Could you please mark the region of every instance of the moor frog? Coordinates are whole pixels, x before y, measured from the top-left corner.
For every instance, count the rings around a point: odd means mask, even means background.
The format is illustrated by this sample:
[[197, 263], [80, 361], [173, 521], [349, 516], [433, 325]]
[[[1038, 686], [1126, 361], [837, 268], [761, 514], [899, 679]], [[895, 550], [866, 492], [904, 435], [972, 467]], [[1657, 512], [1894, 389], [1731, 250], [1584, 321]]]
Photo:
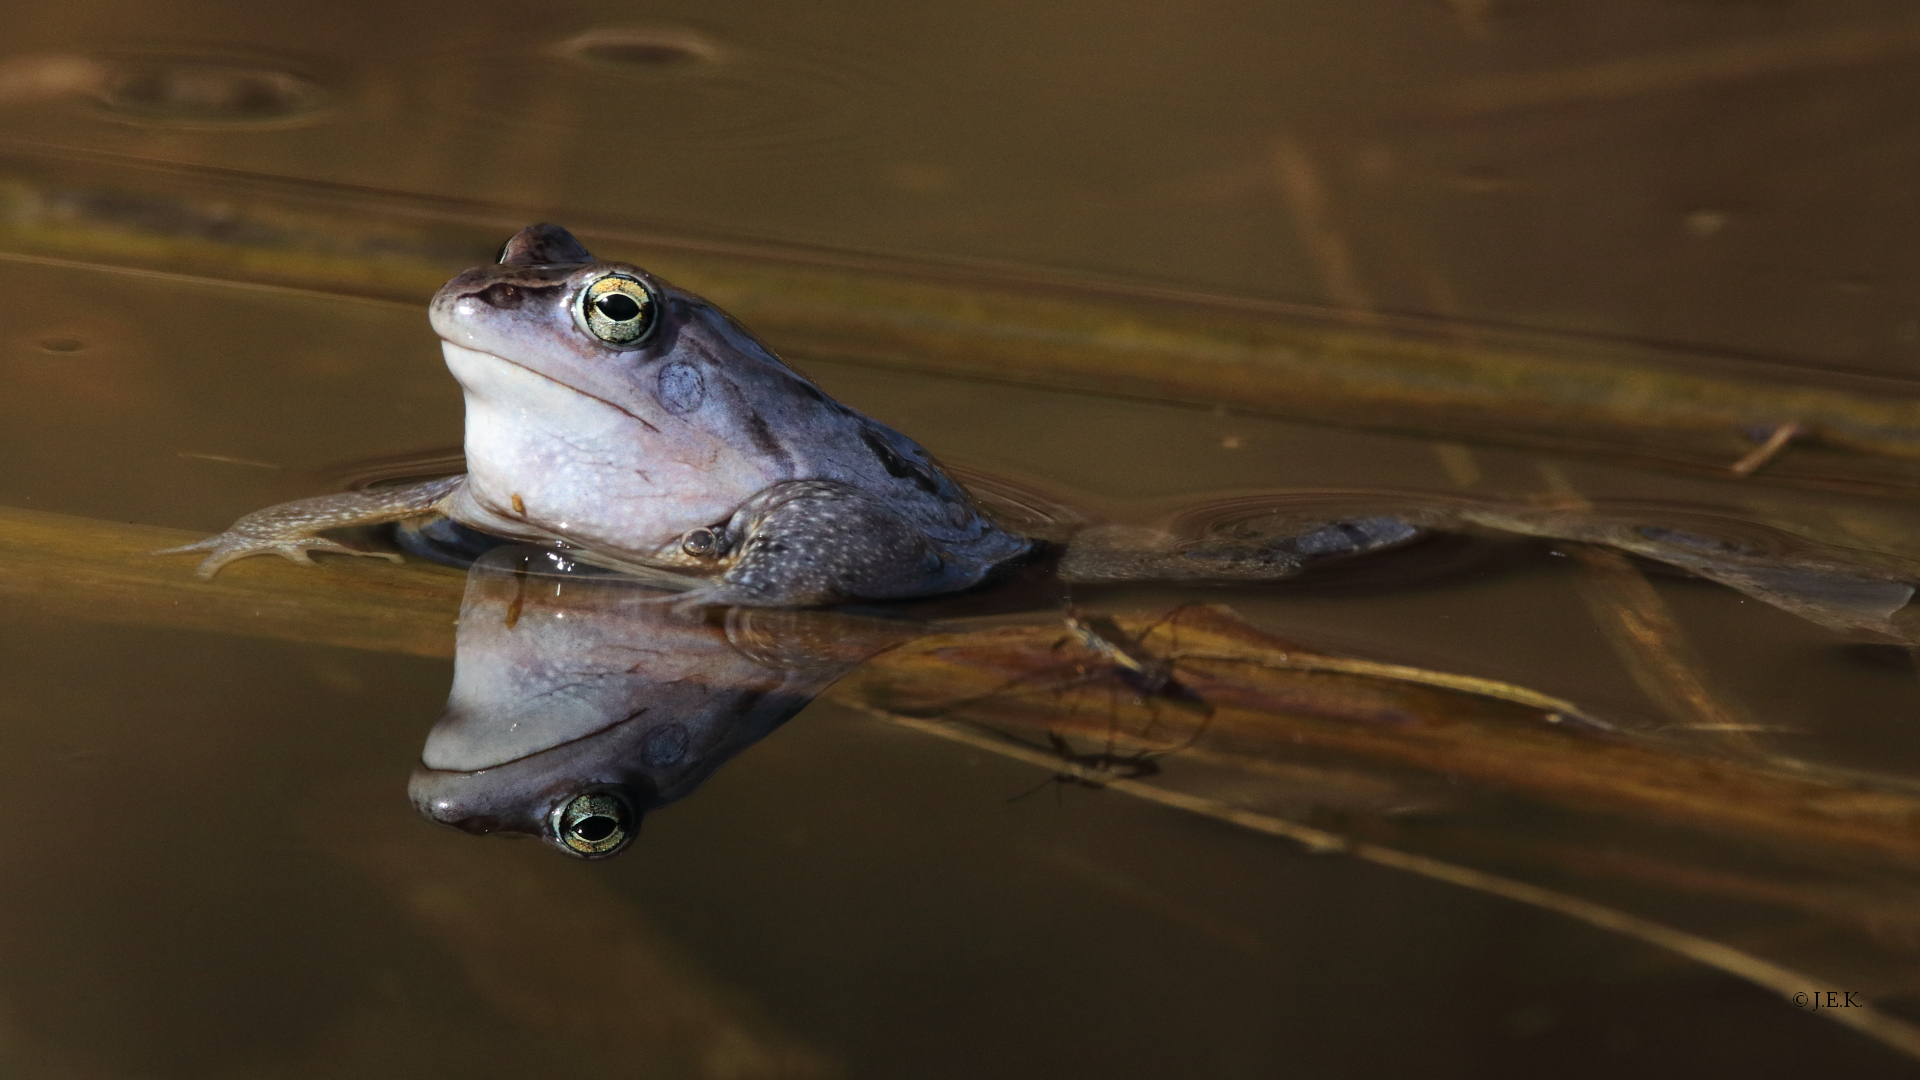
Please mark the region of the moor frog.
[[364, 554], [320, 535], [326, 530], [437, 514], [492, 535], [566, 546], [608, 566], [672, 571], [693, 581], [684, 603], [771, 606], [930, 595], [969, 587], [1031, 546], [988, 520], [918, 444], [829, 397], [713, 305], [629, 264], [599, 261], [563, 228], [546, 224], [525, 227], [506, 243], [498, 263], [463, 271], [433, 297], [429, 317], [466, 402], [464, 475], [409, 485], [300, 500], [249, 514], [221, 535], [173, 551], [209, 551], [198, 572], [205, 579], [236, 558], [270, 553], [305, 562], [309, 550]]
[[[544, 224], [522, 229], [506, 243], [498, 263], [465, 271], [436, 293], [429, 311], [449, 368], [465, 392], [467, 474], [420, 483], [299, 500], [246, 515], [223, 534], [171, 551], [208, 551], [198, 573], [205, 579], [236, 558], [270, 553], [305, 562], [310, 549], [368, 555], [320, 535], [331, 528], [440, 517], [492, 536], [562, 546], [587, 560], [685, 588], [680, 605], [803, 606], [850, 600], [919, 597], [966, 589], [1035, 546], [989, 520], [916, 442], [827, 396], [716, 307], [632, 265], [596, 260], [566, 229]], [[1830, 627], [1904, 641], [1914, 637], [1902, 624], [1920, 566], [1883, 567], [1821, 552], [1751, 550], [1701, 532], [1593, 511], [1375, 496], [1264, 516], [1239, 514], [1198, 536], [1093, 528], [1072, 535], [1056, 568], [1061, 583], [1271, 581], [1412, 543], [1436, 532], [1483, 530], [1607, 546], [1704, 576]]]

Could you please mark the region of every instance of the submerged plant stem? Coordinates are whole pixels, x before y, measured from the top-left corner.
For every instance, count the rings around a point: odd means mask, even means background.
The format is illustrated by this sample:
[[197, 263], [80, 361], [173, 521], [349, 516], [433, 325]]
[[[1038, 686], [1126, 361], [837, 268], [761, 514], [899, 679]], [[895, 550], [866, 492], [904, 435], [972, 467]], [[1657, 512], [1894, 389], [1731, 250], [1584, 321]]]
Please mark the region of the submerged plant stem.
[[[1553, 912], [1658, 947], [1749, 982], [1789, 999], [1798, 991], [1835, 989], [1818, 979], [1716, 941], [1572, 895], [1414, 853], [1363, 842], [1201, 796], [1174, 791], [1143, 780], [1101, 776], [1101, 786], [1137, 798], [1295, 842], [1316, 853], [1336, 853]], [[863, 711], [893, 725], [928, 734], [1060, 773], [1074, 768], [1055, 755], [976, 732], [952, 723], [904, 716], [862, 705]], [[1870, 1006], [1821, 1010], [1829, 1019], [1856, 1030], [1912, 1058], [1920, 1059], [1920, 1028]]]
[[1668, 607], [1644, 575], [1624, 554], [1587, 544], [1565, 543], [1559, 547], [1580, 565], [1579, 590], [1601, 632], [1629, 670], [1636, 684], [1682, 729], [1710, 733], [1726, 749], [1752, 753], [1757, 749], [1748, 733], [1761, 727], [1744, 710], [1711, 690], [1699, 669], [1703, 666]]

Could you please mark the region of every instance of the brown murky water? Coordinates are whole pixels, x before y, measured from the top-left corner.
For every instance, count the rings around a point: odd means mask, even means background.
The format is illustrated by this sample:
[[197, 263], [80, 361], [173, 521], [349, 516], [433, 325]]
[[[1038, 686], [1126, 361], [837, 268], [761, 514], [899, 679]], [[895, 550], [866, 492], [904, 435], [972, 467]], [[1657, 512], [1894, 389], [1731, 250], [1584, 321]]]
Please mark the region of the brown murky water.
[[[226, 593], [135, 552], [274, 502], [337, 488], [459, 446], [461, 403], [422, 314], [430, 290], [526, 222], [547, 218], [715, 297], [842, 399], [907, 432], [989, 491], [1030, 491], [1093, 522], [1177, 530], [1278, 501], [1477, 500], [1766, 522], [1879, 567], [1919, 558], [1915, 160], [1920, 26], [1899, 4], [1638, 3], [1595, 8], [1455, 0], [1357, 5], [448, 5], [14, 5], [0, 76], [0, 587], [7, 599], [0, 700], [0, 1073], [28, 1078], [628, 1075], [670, 1077], [1906, 1075], [1920, 1049], [1919, 679], [1899, 635], [1835, 630], [1704, 578], [1577, 543], [1482, 530], [1299, 582], [1247, 586], [1081, 585], [1075, 603], [1144, 619], [1201, 600], [1308, 650], [1527, 688], [1614, 729], [1550, 732], [1476, 702], [1461, 745], [1407, 749], [1393, 724], [1258, 705], [1266, 668], [1217, 668], [1144, 637], [1182, 680], [1218, 695], [1220, 732], [1152, 736], [1155, 703], [1062, 673], [1060, 589], [1045, 585], [945, 611], [963, 633], [1026, 627], [1030, 652], [888, 653], [663, 811], [619, 859], [589, 863], [428, 824], [407, 804], [407, 779], [448, 693], [461, 575], [354, 560], [234, 567]], [[1051, 788], [1057, 729], [1109, 768]], [[1808, 433], [1746, 478], [1726, 468], [1788, 421]], [[1797, 991], [1851, 993], [1859, 1015], [1794, 1007]]]

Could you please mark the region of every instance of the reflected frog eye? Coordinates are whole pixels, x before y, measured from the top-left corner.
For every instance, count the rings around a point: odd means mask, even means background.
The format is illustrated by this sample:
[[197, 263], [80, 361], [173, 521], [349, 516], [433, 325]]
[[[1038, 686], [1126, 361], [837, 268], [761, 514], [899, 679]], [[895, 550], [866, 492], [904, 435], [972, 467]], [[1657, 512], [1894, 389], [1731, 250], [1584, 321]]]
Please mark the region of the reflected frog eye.
[[626, 801], [616, 794], [603, 791], [576, 796], [558, 809], [551, 820], [554, 838], [570, 852], [586, 857], [599, 857], [614, 854], [630, 840], [634, 833], [634, 817]]
[[646, 337], [655, 322], [657, 303], [644, 282], [622, 275], [609, 275], [593, 282], [581, 292], [580, 315], [587, 329], [603, 342], [618, 345], [634, 344]]

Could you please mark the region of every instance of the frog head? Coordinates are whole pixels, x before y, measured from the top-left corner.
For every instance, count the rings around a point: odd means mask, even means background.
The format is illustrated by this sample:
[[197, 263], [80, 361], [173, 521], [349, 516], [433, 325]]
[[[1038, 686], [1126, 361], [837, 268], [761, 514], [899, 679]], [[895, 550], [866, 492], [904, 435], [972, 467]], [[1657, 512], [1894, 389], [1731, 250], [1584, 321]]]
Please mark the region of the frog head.
[[429, 314], [466, 401], [466, 450], [469, 473], [463, 521], [505, 534], [640, 551], [671, 543], [689, 528], [721, 520], [752, 494], [800, 474], [821, 431], [848, 410], [832, 402], [717, 308], [634, 265], [598, 260], [566, 230], [550, 224], [521, 229], [504, 247], [499, 262], [465, 271], [438, 291]]

